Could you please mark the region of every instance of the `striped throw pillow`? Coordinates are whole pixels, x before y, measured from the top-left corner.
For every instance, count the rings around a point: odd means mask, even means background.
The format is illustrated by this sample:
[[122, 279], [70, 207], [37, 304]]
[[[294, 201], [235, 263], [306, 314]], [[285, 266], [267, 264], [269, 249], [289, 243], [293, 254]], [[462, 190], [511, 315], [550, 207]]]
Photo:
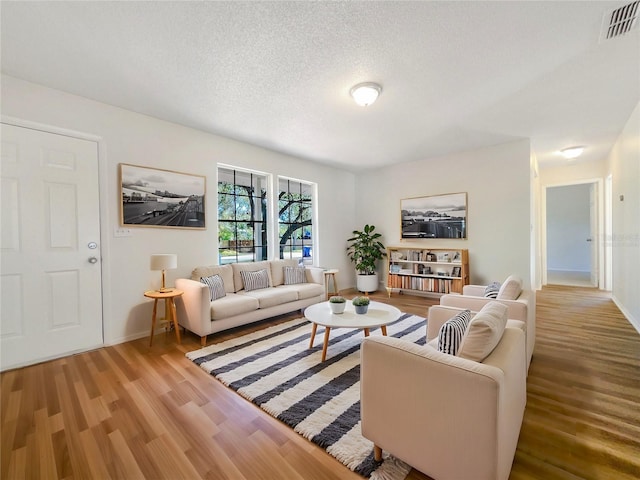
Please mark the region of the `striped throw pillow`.
[[250, 291], [269, 287], [269, 278], [268, 273], [266, 269], [254, 271], [240, 271], [245, 291]]
[[501, 285], [499, 282], [493, 282], [490, 284], [485, 288], [484, 297], [496, 299], [498, 295]]
[[205, 284], [209, 287], [210, 293], [210, 301], [214, 301], [227, 295], [224, 288], [224, 283], [220, 275], [216, 274], [209, 276], [200, 278], [200, 282]]
[[438, 351], [452, 355], [456, 355], [461, 343], [462, 339], [471, 319], [470, 310], [464, 310], [450, 319], [441, 326], [438, 336]]
[[298, 267], [284, 266], [284, 284], [287, 285], [306, 283], [306, 278], [305, 267]]

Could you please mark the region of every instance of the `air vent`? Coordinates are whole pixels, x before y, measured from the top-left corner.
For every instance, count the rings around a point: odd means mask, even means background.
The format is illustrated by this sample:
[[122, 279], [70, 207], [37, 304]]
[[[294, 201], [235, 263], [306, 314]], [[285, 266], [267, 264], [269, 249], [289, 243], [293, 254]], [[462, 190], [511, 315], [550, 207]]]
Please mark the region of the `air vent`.
[[612, 39], [626, 34], [633, 30], [637, 30], [639, 23], [639, 9], [640, 1], [635, 1], [628, 4], [608, 12], [604, 14], [602, 29], [600, 37], [600, 41]]

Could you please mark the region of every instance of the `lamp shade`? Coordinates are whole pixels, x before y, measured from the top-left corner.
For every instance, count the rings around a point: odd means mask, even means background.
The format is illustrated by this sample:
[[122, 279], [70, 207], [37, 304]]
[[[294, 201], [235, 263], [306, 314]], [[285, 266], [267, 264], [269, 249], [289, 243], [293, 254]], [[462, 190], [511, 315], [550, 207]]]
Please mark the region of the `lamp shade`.
[[173, 269], [177, 268], [177, 254], [152, 254], [150, 258], [150, 270], [160, 270]]

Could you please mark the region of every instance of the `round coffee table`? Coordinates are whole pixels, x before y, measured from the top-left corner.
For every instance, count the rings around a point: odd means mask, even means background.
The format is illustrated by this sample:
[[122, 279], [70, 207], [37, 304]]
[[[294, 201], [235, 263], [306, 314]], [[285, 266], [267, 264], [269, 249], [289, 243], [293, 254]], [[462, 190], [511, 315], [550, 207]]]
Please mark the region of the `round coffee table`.
[[364, 336], [369, 336], [370, 329], [380, 327], [383, 335], [387, 336], [386, 326], [395, 321], [400, 317], [401, 311], [395, 307], [383, 303], [371, 301], [368, 310], [366, 314], [356, 314], [355, 309], [350, 300], [348, 299], [344, 313], [340, 314], [333, 314], [328, 301], [323, 302], [312, 305], [306, 308], [304, 313], [306, 318], [313, 323], [309, 348], [313, 347], [317, 326], [320, 325], [325, 327], [324, 341], [322, 355], [322, 361], [326, 360], [326, 355], [331, 328], [356, 328], [364, 330]]

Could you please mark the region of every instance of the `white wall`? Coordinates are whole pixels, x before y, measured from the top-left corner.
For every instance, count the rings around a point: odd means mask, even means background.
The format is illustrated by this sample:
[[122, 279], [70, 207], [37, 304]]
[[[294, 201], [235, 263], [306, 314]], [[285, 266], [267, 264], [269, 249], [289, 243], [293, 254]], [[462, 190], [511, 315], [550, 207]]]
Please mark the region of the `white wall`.
[[[101, 137], [101, 181], [105, 190], [101, 192], [102, 240], [105, 344], [113, 344], [149, 334], [151, 303], [142, 296], [144, 291], [159, 286], [160, 274], [149, 270], [150, 253], [169, 252], [178, 254], [179, 269], [167, 271], [167, 283], [172, 284], [175, 278], [189, 276], [194, 266], [217, 263], [216, 186], [216, 162], [259, 170], [272, 174], [312, 181], [318, 183], [318, 238], [319, 252], [314, 252], [320, 265], [345, 271], [351, 267], [345, 253], [345, 241], [353, 227], [355, 196], [354, 175], [350, 173], [142, 115], [3, 75], [1, 89], [1, 115], [94, 135]], [[114, 229], [119, 226], [118, 163], [148, 166], [206, 176], [207, 190], [206, 200], [207, 230], [135, 228], [131, 237], [114, 238]]]
[[545, 168], [540, 168], [540, 176], [542, 189], [548, 186], [553, 186], [583, 183], [606, 177], [608, 169], [606, 159], [598, 161], [586, 162], [573, 161], [561, 166]]
[[[385, 246], [409, 245], [468, 249], [471, 283], [484, 284], [491, 281], [502, 281], [511, 273], [521, 276], [527, 288], [530, 283], [530, 145], [527, 139], [506, 144], [393, 166], [359, 174], [356, 180], [357, 220], [355, 227], [360, 228], [366, 223], [373, 223], [383, 235]], [[400, 200], [406, 198], [450, 193], [468, 192], [467, 231], [468, 238], [464, 240], [444, 239], [401, 241]]]
[[612, 293], [614, 301], [640, 333], [640, 262], [640, 102], [636, 107], [612, 150], [608, 159], [613, 181], [613, 230], [611, 239], [613, 256], [613, 286]]
[[546, 207], [547, 239], [547, 269], [554, 270], [585, 272], [591, 272], [591, 253], [590, 244], [585, 240], [591, 236], [590, 225], [590, 184], [579, 184], [576, 185], [553, 187], [547, 189]]

